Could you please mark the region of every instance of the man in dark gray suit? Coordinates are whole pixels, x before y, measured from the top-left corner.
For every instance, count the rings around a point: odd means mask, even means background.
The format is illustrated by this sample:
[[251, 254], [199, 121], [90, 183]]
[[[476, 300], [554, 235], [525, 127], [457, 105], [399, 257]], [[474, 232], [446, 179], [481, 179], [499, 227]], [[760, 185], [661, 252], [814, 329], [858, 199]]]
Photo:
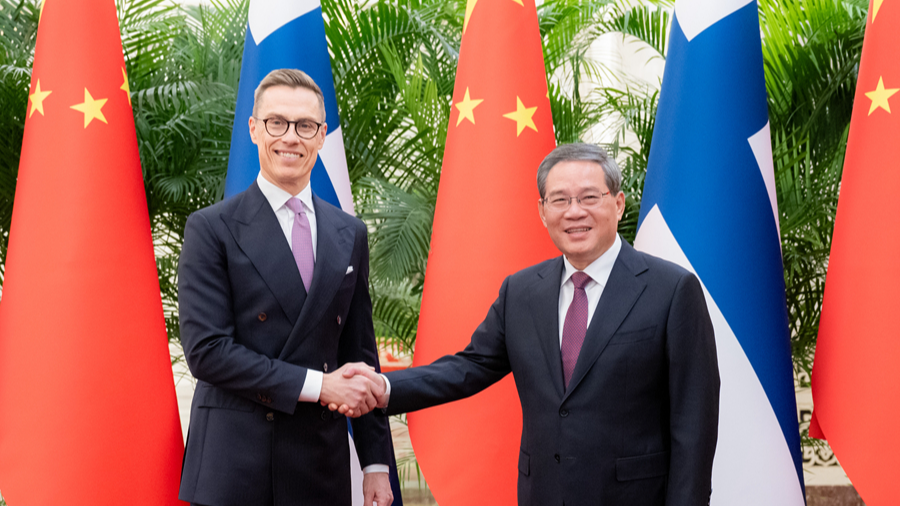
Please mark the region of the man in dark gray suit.
[[539, 214], [552, 239], [563, 255], [517, 272], [504, 280], [497, 298], [465, 350], [430, 364], [380, 376], [362, 367], [345, 372], [367, 375], [377, 390], [387, 387], [378, 404], [389, 414], [408, 412], [471, 396], [513, 372], [523, 412], [523, 429], [519, 459], [518, 499], [519, 505], [693, 506], [709, 504], [718, 419], [719, 381], [714, 335], [702, 288], [696, 276], [673, 264], [634, 250], [617, 235], [617, 225], [626, 207], [617, 166], [600, 147], [584, 144], [558, 146], [542, 163], [538, 170]]
[[[196, 505], [219, 506], [351, 505], [350, 449], [346, 418], [319, 405], [339, 399], [348, 404], [347, 414], [362, 415], [374, 407], [370, 382], [361, 377], [345, 378], [340, 373], [351, 362], [378, 366], [368, 287], [368, 253], [366, 227], [361, 221], [318, 198], [309, 188], [310, 174], [326, 136], [324, 101], [320, 89], [303, 71], [284, 69], [271, 72], [256, 89], [253, 115], [249, 120], [250, 135], [259, 148], [260, 176], [245, 192], [192, 214], [187, 223], [179, 269], [179, 299], [182, 342], [187, 362], [198, 381], [194, 396], [179, 497]], [[353, 421], [355, 446], [365, 473], [363, 485], [366, 506], [388, 506], [393, 501], [387, 472], [392, 450], [387, 418], [368, 415]]]

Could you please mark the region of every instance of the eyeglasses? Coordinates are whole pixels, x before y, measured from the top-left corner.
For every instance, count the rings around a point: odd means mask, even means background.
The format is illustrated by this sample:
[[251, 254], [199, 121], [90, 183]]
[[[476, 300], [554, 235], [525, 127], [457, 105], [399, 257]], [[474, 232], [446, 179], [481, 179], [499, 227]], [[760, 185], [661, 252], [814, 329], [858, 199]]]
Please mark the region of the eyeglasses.
[[569, 208], [573, 200], [576, 200], [582, 209], [593, 209], [599, 206], [604, 198], [609, 196], [611, 192], [596, 194], [589, 194], [581, 196], [565, 197], [567, 196], [559, 196], [548, 199], [548, 198], [540, 199], [541, 203], [549, 206], [554, 211], [560, 212], [565, 211]]
[[303, 139], [311, 139], [315, 137], [320, 128], [325, 123], [318, 123], [309, 119], [301, 119], [294, 121], [289, 121], [282, 118], [274, 117], [265, 119], [254, 118], [264, 123], [266, 131], [274, 137], [280, 137], [286, 134], [291, 124], [294, 125], [296, 134]]

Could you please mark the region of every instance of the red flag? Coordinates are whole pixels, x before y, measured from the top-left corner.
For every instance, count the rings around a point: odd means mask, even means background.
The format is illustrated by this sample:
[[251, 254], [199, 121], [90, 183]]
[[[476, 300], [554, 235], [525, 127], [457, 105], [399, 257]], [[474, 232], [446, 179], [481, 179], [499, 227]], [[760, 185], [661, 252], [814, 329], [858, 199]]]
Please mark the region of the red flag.
[[176, 505], [183, 447], [133, 117], [114, 0], [53, 1], [44, 7], [39, 27], [0, 311], [0, 489], [10, 505]]
[[826, 284], [812, 379], [812, 390], [815, 409], [809, 435], [828, 440], [843, 468], [865, 502], [870, 505], [895, 504], [898, 496], [894, 483], [899, 469], [893, 456], [900, 452], [900, 442], [893, 436], [900, 413], [900, 373], [895, 365], [900, 353], [900, 341], [895, 317], [900, 301], [896, 288], [900, 283], [900, 264], [897, 260], [900, 243], [900, 176], [896, 163], [900, 156], [900, 67], [895, 54], [900, 42], [900, 4], [873, 0], [869, 13], [851, 122]]
[[[539, 163], [556, 145], [534, 0], [468, 0], [467, 9], [425, 283], [414, 365], [427, 364], [444, 355], [462, 350], [496, 298], [505, 276], [559, 254], [539, 219], [536, 174]], [[511, 375], [493, 387], [469, 399], [408, 415], [410, 434], [419, 463], [437, 501], [443, 506], [480, 504], [515, 505], [518, 451], [522, 425], [521, 409]]]

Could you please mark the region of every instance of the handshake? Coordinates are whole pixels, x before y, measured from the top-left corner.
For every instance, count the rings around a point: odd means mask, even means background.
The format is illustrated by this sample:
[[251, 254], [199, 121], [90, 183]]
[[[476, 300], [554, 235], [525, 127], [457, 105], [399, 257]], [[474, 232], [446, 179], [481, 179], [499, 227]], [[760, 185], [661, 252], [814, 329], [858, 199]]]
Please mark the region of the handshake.
[[385, 391], [386, 387], [385, 380], [370, 366], [362, 362], [345, 364], [337, 370], [331, 373], [324, 374], [319, 400], [321, 405], [326, 406], [331, 410], [355, 418], [366, 414], [376, 407], [383, 408], [387, 406], [388, 398]]

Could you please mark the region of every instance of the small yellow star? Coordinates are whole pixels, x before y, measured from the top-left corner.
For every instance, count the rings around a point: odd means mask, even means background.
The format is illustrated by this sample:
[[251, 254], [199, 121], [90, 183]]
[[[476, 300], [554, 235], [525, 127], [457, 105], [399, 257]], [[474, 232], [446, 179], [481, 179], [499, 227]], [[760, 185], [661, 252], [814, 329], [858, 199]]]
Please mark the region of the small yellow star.
[[503, 117], [516, 121], [517, 125], [517, 138], [527, 126], [537, 132], [536, 126], [532, 118], [536, 111], [537, 107], [526, 108], [519, 97], [517, 95], [517, 110], [503, 115]]
[[888, 99], [900, 90], [900, 88], [890, 89], [884, 89], [883, 77], [880, 77], [878, 84], [875, 90], [870, 92], [866, 92], [865, 94], [872, 102], [868, 114], [871, 115], [878, 107], [882, 108], [889, 113], [891, 112]]
[[463, 101], [462, 101], [453, 105], [459, 110], [458, 120], [456, 125], [459, 126], [464, 119], [468, 119], [473, 124], [475, 124], [474, 112], [474, 108], [478, 106], [484, 99], [470, 99], [469, 89], [467, 86]]
[[122, 70], [123, 80], [124, 82], [120, 88], [125, 92], [128, 99], [129, 105], [130, 106], [132, 105], [130, 93], [130, 88], [127, 76], [124, 67]]
[[873, 7], [872, 22], [874, 23], [879, 10], [884, 0], [874, 0]]
[[45, 0], [41, 2], [41, 4], [39, 14], [39, 24], [42, 17], [43, 13], [47, 0]]
[[84, 113], [84, 127], [86, 128], [94, 118], [108, 124], [103, 114], [101, 109], [107, 101], [107, 99], [102, 99], [94, 100], [89, 91], [85, 87], [84, 98], [85, 102], [71, 106], [71, 108]]
[[464, 25], [463, 34], [465, 34], [469, 20], [477, 2], [477, 0], [468, 0], [467, 2], [466, 9], [464, 17]]
[[30, 94], [29, 98], [31, 102], [31, 107], [29, 113], [29, 119], [36, 110], [43, 116], [44, 115], [43, 102], [52, 91], [41, 91], [40, 81], [38, 78], [34, 93]]
[[511, 0], [514, 2], [524, 7], [524, 5], [522, 1], [523, 0]]

